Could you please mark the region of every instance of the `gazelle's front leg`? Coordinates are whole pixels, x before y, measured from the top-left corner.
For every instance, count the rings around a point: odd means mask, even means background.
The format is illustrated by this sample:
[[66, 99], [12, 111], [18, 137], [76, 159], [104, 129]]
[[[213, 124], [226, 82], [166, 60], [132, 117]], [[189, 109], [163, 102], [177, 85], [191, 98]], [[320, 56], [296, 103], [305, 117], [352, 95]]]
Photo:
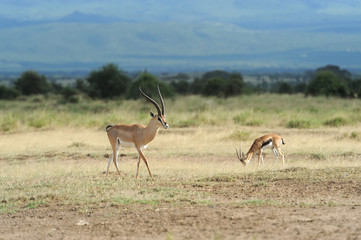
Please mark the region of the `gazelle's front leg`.
[[140, 163], [140, 155], [138, 152], [138, 160], [137, 165], [136, 178], [138, 178], [139, 167]]
[[[139, 148], [137, 147], [138, 152], [140, 157], [142, 158], [146, 165], [150, 176], [153, 180], [152, 172], [151, 174], [151, 172], [146, 158], [142, 151], [142, 148]], [[139, 162], [138, 160], [138, 164], [136, 178], [138, 177], [139, 166]]]

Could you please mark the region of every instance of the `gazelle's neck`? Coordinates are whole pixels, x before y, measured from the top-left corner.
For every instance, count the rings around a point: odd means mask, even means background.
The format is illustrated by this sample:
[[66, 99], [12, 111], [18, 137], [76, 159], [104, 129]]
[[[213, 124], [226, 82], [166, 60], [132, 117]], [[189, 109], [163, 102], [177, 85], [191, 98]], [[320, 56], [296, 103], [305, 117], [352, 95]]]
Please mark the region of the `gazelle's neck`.
[[146, 127], [147, 130], [151, 130], [156, 131], [158, 130], [160, 126], [157, 121], [156, 118], [151, 118], [147, 126]]
[[252, 153], [251, 149], [246, 155], [245, 158], [246, 156], [245, 160], [247, 164], [251, 159], [254, 153], [253, 151]]
[[145, 141], [148, 143], [154, 139], [157, 134], [158, 131], [160, 126], [159, 125], [157, 122], [156, 118], [151, 118], [151, 119], [148, 124], [145, 128], [145, 132], [144, 137]]

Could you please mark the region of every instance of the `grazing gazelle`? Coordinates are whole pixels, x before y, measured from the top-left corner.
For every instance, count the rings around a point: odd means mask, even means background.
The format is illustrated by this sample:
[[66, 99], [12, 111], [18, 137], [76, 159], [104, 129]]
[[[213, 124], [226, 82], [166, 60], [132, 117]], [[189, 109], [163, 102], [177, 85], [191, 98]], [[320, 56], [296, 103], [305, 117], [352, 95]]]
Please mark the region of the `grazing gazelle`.
[[152, 174], [149, 168], [147, 160], [143, 153], [143, 148], [146, 148], [147, 144], [153, 140], [157, 134], [159, 128], [162, 126], [166, 129], [170, 128], [166, 122], [164, 102], [158, 85], [158, 91], [160, 102], [162, 107], [160, 108], [156, 101], [148, 96], [139, 88], [140, 93], [150, 102], [154, 105], [157, 110], [157, 115], [150, 112], [151, 119], [147, 126], [137, 124], [131, 125], [126, 124], [110, 125], [106, 127], [106, 130], [113, 152], [112, 156], [110, 158], [107, 166], [106, 175], [108, 175], [109, 167], [112, 159], [117, 170], [120, 176], [120, 172], [118, 168], [118, 150], [119, 146], [128, 147], [135, 147], [138, 152], [138, 161], [137, 166], [136, 179], [138, 175], [140, 160], [141, 157], [146, 164], [150, 177], [153, 178]]
[[262, 161], [262, 166], [264, 165], [262, 152], [263, 153], [263, 148], [271, 148], [276, 158], [273, 164], [274, 165], [278, 159], [278, 155], [282, 155], [282, 164], [284, 167], [284, 155], [281, 150], [280, 148], [282, 144], [284, 145], [285, 143], [282, 137], [278, 135], [274, 134], [269, 134], [260, 137], [254, 140], [254, 142], [245, 156], [241, 149], [240, 150], [240, 155], [237, 150], [236, 148], [236, 153], [239, 160], [246, 166], [250, 161], [254, 153], [258, 152], [258, 165], [260, 165], [260, 161]]

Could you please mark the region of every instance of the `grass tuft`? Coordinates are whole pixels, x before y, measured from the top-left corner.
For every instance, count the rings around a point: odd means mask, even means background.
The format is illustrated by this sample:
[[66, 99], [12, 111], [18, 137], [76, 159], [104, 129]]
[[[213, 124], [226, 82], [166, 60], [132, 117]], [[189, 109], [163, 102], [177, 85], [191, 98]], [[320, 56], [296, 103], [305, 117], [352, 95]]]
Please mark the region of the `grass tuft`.
[[291, 128], [306, 129], [311, 127], [311, 122], [310, 120], [294, 119], [296, 120], [291, 120], [287, 122], [286, 126], [287, 128]]

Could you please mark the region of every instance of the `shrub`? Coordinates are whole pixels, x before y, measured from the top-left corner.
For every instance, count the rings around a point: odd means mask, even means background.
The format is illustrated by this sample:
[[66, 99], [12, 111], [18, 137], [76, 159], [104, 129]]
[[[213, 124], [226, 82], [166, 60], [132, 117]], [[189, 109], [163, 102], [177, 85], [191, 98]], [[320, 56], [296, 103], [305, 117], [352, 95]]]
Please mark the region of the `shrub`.
[[219, 78], [214, 78], [207, 80], [204, 87], [202, 91], [202, 94], [206, 96], [222, 96], [224, 93], [225, 81]]
[[76, 97], [77, 93], [76, 89], [69, 87], [65, 87], [61, 90], [61, 94], [65, 102], [76, 103], [80, 100]]
[[173, 81], [172, 80], [171, 85], [177, 93], [184, 95], [188, 94], [190, 90], [190, 83], [186, 80], [182, 79], [182, 80], [177, 81]]
[[293, 87], [288, 83], [286, 82], [279, 82], [278, 85], [278, 93], [283, 94], [292, 94], [294, 91]]
[[16, 89], [12, 88], [2, 85], [0, 85], [0, 99], [8, 100], [12, 100], [18, 97], [19, 95], [19, 93]]
[[37, 72], [33, 71], [25, 71], [20, 77], [20, 78], [15, 81], [15, 88], [25, 95], [42, 94], [44, 94], [50, 91], [50, 85], [45, 76], [43, 75], [39, 75]]
[[232, 73], [229, 78], [229, 80], [226, 80], [226, 81], [224, 89], [224, 93], [225, 97], [240, 95], [243, 91], [245, 86], [242, 75], [238, 73]]
[[321, 71], [316, 73], [316, 75], [309, 83], [306, 90], [306, 97], [307, 95], [316, 96], [320, 95], [329, 96], [333, 96], [346, 97], [350, 95], [350, 93], [349, 89], [345, 83], [340, 79], [337, 76], [337, 75], [330, 71]]
[[152, 98], [157, 101], [158, 97], [158, 93], [157, 86], [158, 85], [161, 91], [162, 97], [170, 97], [174, 95], [174, 93], [172, 89], [171, 89], [169, 85], [159, 80], [153, 75], [145, 72], [140, 75], [137, 80], [132, 83], [127, 94], [126, 98], [129, 99], [133, 99], [144, 98], [139, 91], [139, 85], [145, 93]]
[[[102, 69], [92, 71], [87, 79], [88, 85], [89, 83], [88, 90], [88, 95], [93, 98], [112, 98], [122, 96], [126, 93], [130, 83], [130, 79], [128, 77], [124, 72], [120, 71], [116, 65], [112, 64], [107, 65], [102, 67]], [[77, 86], [81, 88], [85, 87], [84, 84], [81, 86]]]

